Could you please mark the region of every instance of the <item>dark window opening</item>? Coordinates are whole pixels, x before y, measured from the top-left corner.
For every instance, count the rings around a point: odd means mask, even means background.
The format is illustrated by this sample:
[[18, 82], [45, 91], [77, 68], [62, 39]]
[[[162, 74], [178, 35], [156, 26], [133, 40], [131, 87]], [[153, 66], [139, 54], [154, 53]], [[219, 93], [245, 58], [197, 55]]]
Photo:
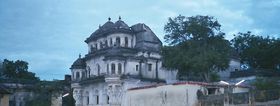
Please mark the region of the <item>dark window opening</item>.
[[125, 37], [125, 47], [128, 47], [128, 39], [129, 38]]
[[89, 97], [87, 97], [87, 106], [89, 103]]
[[131, 47], [133, 47], [133, 39], [131, 39]]
[[136, 65], [136, 71], [140, 70], [139, 69], [139, 65]]
[[120, 37], [117, 37], [116, 40], [116, 45], [119, 46], [121, 42], [120, 41]]
[[110, 38], [110, 46], [112, 46], [112, 38]]
[[96, 104], [99, 104], [99, 96], [97, 94], [96, 99]]
[[152, 64], [148, 64], [148, 71], [152, 71]]
[[108, 47], [108, 41], [106, 39], [105, 43], [105, 47]]
[[208, 95], [215, 94], [215, 91], [218, 89], [216, 88], [207, 88], [208, 92]]
[[111, 65], [111, 70], [112, 74], [115, 74], [115, 64], [113, 62]]
[[76, 79], [80, 78], [80, 73], [78, 72], [76, 72]]
[[107, 104], [109, 104], [109, 96], [107, 96]]
[[149, 51], [147, 54], [149, 58], [151, 53]]
[[91, 67], [87, 66], [87, 76], [90, 77], [90, 68]]
[[109, 64], [107, 64], [107, 74], [109, 74]]
[[121, 63], [118, 63], [118, 74], [121, 74], [122, 68], [122, 67]]
[[100, 66], [101, 65], [97, 64], [97, 69], [98, 73], [96, 74], [100, 75]]

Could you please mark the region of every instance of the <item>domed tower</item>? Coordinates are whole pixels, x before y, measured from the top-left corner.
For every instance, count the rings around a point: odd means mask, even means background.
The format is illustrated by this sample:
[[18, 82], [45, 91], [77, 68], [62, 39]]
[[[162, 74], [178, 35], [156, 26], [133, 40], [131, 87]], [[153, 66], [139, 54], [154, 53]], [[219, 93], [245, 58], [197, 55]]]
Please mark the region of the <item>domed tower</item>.
[[76, 106], [83, 106], [82, 103], [82, 89], [80, 85], [79, 86], [79, 81], [82, 81], [80, 80], [85, 79], [86, 72], [85, 67], [86, 69], [86, 64], [83, 58], [82, 59], [80, 54], [78, 58], [73, 64], [72, 63], [70, 70], [71, 68], [72, 77], [71, 75], [72, 81], [71, 87], [75, 89], [73, 93], [74, 97], [74, 98], [76, 101]]
[[78, 81], [84, 78], [85, 78], [86, 73], [85, 68], [86, 68], [86, 64], [83, 58], [82, 59], [80, 54], [78, 58], [73, 64], [72, 63], [70, 70], [71, 68], [72, 75], [72, 79], [76, 81]]
[[88, 53], [83, 57], [79, 56], [79, 58], [75, 61], [71, 67], [73, 83], [72, 82], [73, 93], [76, 101], [76, 105], [90, 106], [95, 105], [103, 106], [108, 105], [120, 106], [122, 99], [124, 91], [131, 87], [142, 86], [146, 84], [156, 83], [159, 81], [165, 82], [166, 76], [165, 69], [161, 67], [161, 60], [160, 49], [162, 45], [161, 41], [158, 38], [148, 26], [142, 23], [137, 24], [130, 27], [119, 17], [119, 18], [116, 22], [112, 22], [110, 17], [108, 21], [92, 33], [85, 41], [88, 46]]

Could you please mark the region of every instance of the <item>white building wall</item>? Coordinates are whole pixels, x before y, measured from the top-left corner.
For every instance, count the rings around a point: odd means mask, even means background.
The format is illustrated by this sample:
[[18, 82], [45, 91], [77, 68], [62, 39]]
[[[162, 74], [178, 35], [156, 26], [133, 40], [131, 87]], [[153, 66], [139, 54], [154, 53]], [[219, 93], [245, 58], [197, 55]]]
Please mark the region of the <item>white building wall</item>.
[[126, 65], [125, 70], [126, 70], [125, 74], [134, 75], [138, 75], [139, 71], [140, 70], [136, 71], [136, 65], [140, 66], [139, 65], [139, 62], [138, 61], [130, 60], [127, 62], [126, 61]]
[[240, 70], [240, 61], [235, 59], [231, 59], [229, 63], [229, 68], [224, 71], [222, 71], [218, 72], [219, 77], [220, 75], [221, 80], [228, 80], [230, 77], [230, 73], [236, 70]]
[[234, 87], [232, 93], [238, 93], [249, 92], [249, 89], [248, 88], [240, 87]]
[[[81, 80], [82, 78], [83, 72], [85, 72], [85, 69], [74, 69], [70, 70], [72, 71], [72, 80]], [[77, 76], [77, 73], [79, 73], [79, 76]]]
[[91, 70], [90, 71], [91, 76], [94, 75], [96, 75], [97, 77], [98, 73], [98, 64], [100, 67], [100, 74], [105, 73], [107, 73], [107, 65], [105, 61], [103, 61], [104, 57], [102, 56], [98, 57], [96, 57], [90, 60], [86, 61], [86, 65], [89, 67], [90, 67]]
[[197, 90], [201, 89], [201, 86], [197, 85], [168, 85], [164, 86], [161, 86], [153, 88], [140, 89], [136, 90], [128, 90], [125, 95], [125, 98], [123, 99], [122, 106], [196, 106], [198, 101], [197, 98], [196, 94]]

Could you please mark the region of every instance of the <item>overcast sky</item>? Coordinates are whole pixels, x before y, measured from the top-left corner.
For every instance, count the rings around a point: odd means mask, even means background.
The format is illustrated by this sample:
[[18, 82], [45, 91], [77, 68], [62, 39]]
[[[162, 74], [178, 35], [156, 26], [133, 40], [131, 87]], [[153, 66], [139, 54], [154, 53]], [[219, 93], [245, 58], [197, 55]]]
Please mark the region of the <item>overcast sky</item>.
[[280, 36], [280, 0], [136, 0], [52, 0], [0, 0], [0, 59], [2, 60], [6, 58], [12, 60], [26, 60], [29, 64], [29, 70], [33, 72], [42, 79], [50, 80], [55, 79], [63, 79], [64, 74], [70, 74], [69, 66], [77, 59], [80, 52], [84, 56], [87, 52], [87, 46], [84, 40], [93, 32], [98, 28], [99, 24], [103, 25], [110, 16], [113, 22], [117, 20], [119, 16], [130, 26], [137, 23], [144, 23], [149, 26], [162, 41], [164, 34], [163, 27], [166, 22], [168, 17], [174, 17], [180, 14], [185, 16], [204, 15], [214, 16], [222, 25], [222, 29], [226, 34], [226, 39], [233, 39], [233, 33], [251, 31], [256, 34], [264, 35], [268, 35], [276, 37]]

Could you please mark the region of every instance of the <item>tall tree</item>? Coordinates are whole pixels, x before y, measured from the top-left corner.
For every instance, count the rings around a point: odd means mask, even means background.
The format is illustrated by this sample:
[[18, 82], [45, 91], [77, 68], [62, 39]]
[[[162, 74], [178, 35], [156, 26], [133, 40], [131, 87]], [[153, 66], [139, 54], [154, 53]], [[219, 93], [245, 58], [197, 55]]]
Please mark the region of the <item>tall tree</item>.
[[245, 32], [247, 33], [238, 33], [232, 41], [233, 44], [236, 51], [238, 51], [239, 54], [241, 58], [241, 62], [248, 64], [251, 68], [258, 69], [270, 69], [274, 70], [279, 69], [280, 61], [280, 39], [278, 39], [267, 37], [259, 36], [255, 35], [250, 32]]
[[26, 61], [18, 60], [14, 62], [15, 61], [9, 61], [11, 60], [4, 59], [2, 67], [2, 71], [3, 71], [1, 76], [8, 78], [15, 79], [19, 79], [34, 80], [38, 80], [40, 79], [35, 76], [35, 73], [29, 72], [28, 69], [28, 63]]
[[224, 39], [224, 33], [220, 29], [221, 25], [213, 17], [209, 16], [199, 16], [201, 15], [190, 17], [186, 17], [180, 15], [174, 18], [170, 18], [164, 28], [166, 34], [164, 38], [169, 45], [162, 48], [163, 60], [164, 66], [169, 68], [173, 68], [178, 69], [179, 73], [179, 77], [186, 76], [191, 77], [189, 76], [195, 75], [205, 81], [210, 81], [210, 75], [218, 71], [224, 70], [228, 67], [229, 61], [230, 51], [231, 49], [229, 41]]

